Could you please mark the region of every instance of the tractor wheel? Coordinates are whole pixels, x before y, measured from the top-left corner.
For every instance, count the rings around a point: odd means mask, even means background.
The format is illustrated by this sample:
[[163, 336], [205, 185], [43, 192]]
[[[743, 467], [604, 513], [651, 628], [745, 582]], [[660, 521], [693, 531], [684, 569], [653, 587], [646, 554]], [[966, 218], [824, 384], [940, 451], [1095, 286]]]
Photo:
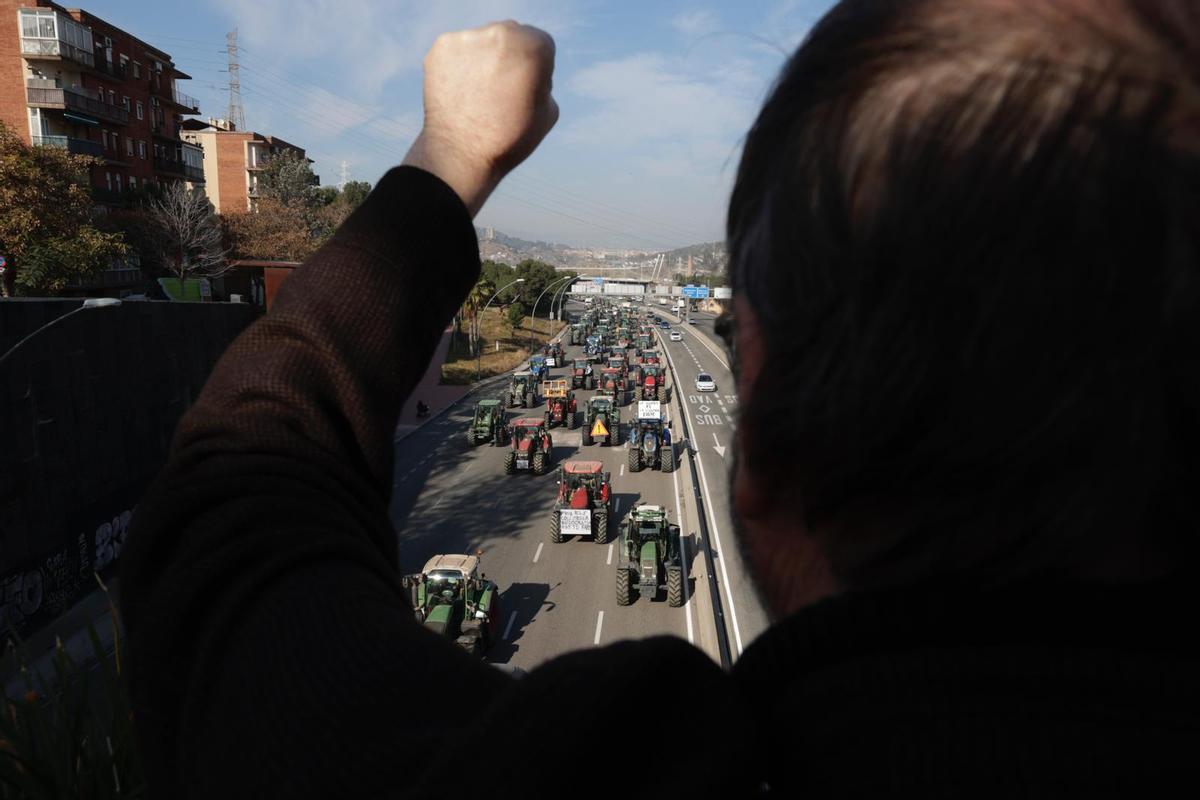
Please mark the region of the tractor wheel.
[[473, 428], [467, 432], [468, 445], [472, 448], [475, 447], [478, 442]]
[[532, 391], [526, 394], [525, 403], [525, 407], [532, 408], [536, 406], [535, 399], [535, 395]]
[[641, 450], [635, 447], [631, 447], [628, 452], [628, 463], [627, 465], [630, 472], [639, 472], [642, 468]]
[[594, 443], [594, 439], [591, 433], [590, 427], [585, 427], [582, 436], [582, 441], [585, 446], [590, 446]]
[[579, 427], [579, 422], [577, 412], [568, 412], [568, 425], [569, 429], [575, 429]]
[[544, 414], [544, 424], [547, 429], [551, 428], [552, 424], [552, 416], [550, 411], [546, 411]]
[[523, 394], [521, 397], [520, 404], [522, 408], [528, 408], [528, 396]]
[[604, 544], [608, 542], [608, 514], [606, 510], [601, 509], [594, 514], [595, 534], [595, 543]]
[[593, 391], [596, 387], [596, 381], [594, 376], [588, 378], [588, 388]]
[[561, 531], [561, 520], [559, 512], [557, 510], [552, 513], [550, 529], [550, 540], [554, 543], [560, 543], [564, 540]]
[[617, 571], [616, 580], [616, 598], [618, 606], [629, 606], [632, 602], [632, 597], [630, 575], [630, 569], [623, 567], [619, 567]]
[[679, 607], [683, 605], [682, 570], [680, 566], [668, 566], [667, 571], [667, 597], [669, 606], [674, 607]]
[[673, 471], [675, 467], [675, 462], [673, 445], [664, 445], [660, 454], [660, 470], [664, 473], [669, 473]]
[[613, 423], [613, 425], [609, 433], [609, 446], [616, 446], [620, 444], [621, 438], [620, 422]]
[[511, 475], [515, 473], [515, 468], [516, 454], [510, 450], [506, 455], [504, 461], [504, 474]]
[[533, 455], [531, 463], [532, 471], [535, 475], [545, 475], [548, 466], [547, 461], [547, 454], [540, 452]]
[[664, 402], [666, 398], [666, 393], [665, 386], [660, 385], [657, 387], [656, 398], [659, 402]]

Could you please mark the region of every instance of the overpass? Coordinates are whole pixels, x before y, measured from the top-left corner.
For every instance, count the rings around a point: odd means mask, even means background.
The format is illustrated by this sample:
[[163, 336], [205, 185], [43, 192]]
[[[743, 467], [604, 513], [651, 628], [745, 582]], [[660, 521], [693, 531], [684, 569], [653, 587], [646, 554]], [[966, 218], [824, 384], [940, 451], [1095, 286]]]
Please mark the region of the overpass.
[[[623, 297], [634, 296], [694, 296], [685, 291], [685, 287], [675, 285], [669, 282], [660, 282], [627, 278], [610, 278], [598, 276], [582, 275], [569, 286], [567, 293], [576, 297], [593, 296], [619, 296]], [[706, 296], [716, 299], [727, 299], [731, 296], [729, 289], [711, 289]]]

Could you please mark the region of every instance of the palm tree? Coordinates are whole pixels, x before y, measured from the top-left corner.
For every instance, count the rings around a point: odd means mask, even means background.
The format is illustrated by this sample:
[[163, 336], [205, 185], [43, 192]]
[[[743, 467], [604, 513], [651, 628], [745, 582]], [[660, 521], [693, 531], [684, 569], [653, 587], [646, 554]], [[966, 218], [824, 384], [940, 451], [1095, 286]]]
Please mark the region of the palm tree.
[[495, 292], [495, 288], [491, 281], [481, 277], [469, 294], [463, 308], [463, 317], [469, 320], [469, 340], [472, 352], [476, 352], [479, 345], [481, 315], [484, 306]]

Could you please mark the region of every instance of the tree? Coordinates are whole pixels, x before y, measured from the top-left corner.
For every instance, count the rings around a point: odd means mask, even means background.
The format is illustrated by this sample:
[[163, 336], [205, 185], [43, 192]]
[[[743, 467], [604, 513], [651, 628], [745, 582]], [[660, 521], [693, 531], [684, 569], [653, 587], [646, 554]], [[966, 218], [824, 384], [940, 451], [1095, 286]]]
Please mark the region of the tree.
[[[0, 123], [0, 252], [15, 272], [15, 289], [22, 294], [52, 294], [62, 290], [72, 279], [88, 277], [106, 268], [128, 252], [120, 233], [100, 230], [93, 221], [94, 204], [88, 181], [89, 169], [104, 164], [101, 159], [72, 155], [63, 149], [28, 145], [6, 126]], [[0, 282], [0, 292], [7, 296], [6, 282]]]
[[524, 320], [526, 315], [526, 309], [524, 304], [518, 300], [509, 305], [505, 313], [505, 318], [509, 325], [514, 335]]
[[147, 208], [148, 217], [160, 231], [164, 267], [182, 282], [190, 277], [221, 275], [230, 268], [219, 222], [208, 199], [200, 189], [188, 189], [181, 181], [165, 186], [160, 197], [151, 201]]
[[307, 158], [292, 150], [285, 149], [272, 155], [259, 175], [258, 182], [260, 197], [277, 200], [284, 205], [311, 208], [318, 204], [317, 179]]
[[486, 277], [481, 277], [470, 292], [463, 307], [462, 315], [468, 322], [468, 340], [472, 352], [477, 352], [479, 344], [481, 315], [484, 306], [491, 298], [495, 292], [495, 287]]
[[340, 194], [340, 200], [348, 206], [352, 210], [363, 202], [372, 189], [372, 185], [368, 182], [362, 181], [350, 181], [345, 184]]
[[320, 243], [311, 233], [306, 209], [285, 205], [271, 198], [263, 198], [258, 201], [257, 211], [221, 215], [221, 222], [232, 257], [242, 259], [301, 261], [316, 251]]

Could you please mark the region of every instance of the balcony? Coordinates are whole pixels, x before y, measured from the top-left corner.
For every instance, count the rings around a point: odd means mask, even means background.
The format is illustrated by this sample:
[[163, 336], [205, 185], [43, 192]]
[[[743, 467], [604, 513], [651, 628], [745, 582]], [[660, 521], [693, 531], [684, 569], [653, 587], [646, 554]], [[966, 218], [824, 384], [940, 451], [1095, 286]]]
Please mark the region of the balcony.
[[36, 146], [53, 147], [66, 150], [71, 154], [99, 157], [103, 157], [103, 149], [101, 143], [88, 140], [64, 136], [34, 136], [31, 143]]
[[183, 166], [185, 175], [190, 182], [197, 183], [205, 183], [205, 178], [203, 167], [198, 167], [185, 163]]
[[54, 39], [31, 38], [21, 37], [21, 52], [24, 57], [31, 59], [63, 59], [72, 61], [90, 68], [95, 68], [96, 64], [93, 54], [68, 43]]
[[120, 205], [123, 201], [122, 193], [110, 189], [93, 186], [91, 189], [93, 199], [97, 202], [112, 205]]
[[152, 134], [157, 137], [175, 142], [180, 140], [181, 126], [177, 123], [173, 122], [169, 123], [152, 121], [150, 126]]
[[122, 125], [127, 124], [129, 113], [122, 108], [100, 100], [98, 96], [85, 89], [79, 88], [61, 88], [53, 86], [53, 81], [30, 80], [27, 89], [27, 104], [32, 107], [59, 109], [93, 116]]
[[176, 105], [187, 110], [188, 113], [195, 114], [200, 114], [198, 102], [196, 99], [175, 89], [172, 89], [172, 99]]
[[204, 182], [205, 180], [203, 168], [192, 165], [180, 160], [155, 155], [153, 159], [154, 169], [159, 172], [184, 178], [193, 182]]
[[106, 60], [98, 60], [94, 66], [95, 71], [108, 78], [119, 81], [123, 81], [127, 79], [127, 72], [125, 67], [119, 64], [110, 63]]

